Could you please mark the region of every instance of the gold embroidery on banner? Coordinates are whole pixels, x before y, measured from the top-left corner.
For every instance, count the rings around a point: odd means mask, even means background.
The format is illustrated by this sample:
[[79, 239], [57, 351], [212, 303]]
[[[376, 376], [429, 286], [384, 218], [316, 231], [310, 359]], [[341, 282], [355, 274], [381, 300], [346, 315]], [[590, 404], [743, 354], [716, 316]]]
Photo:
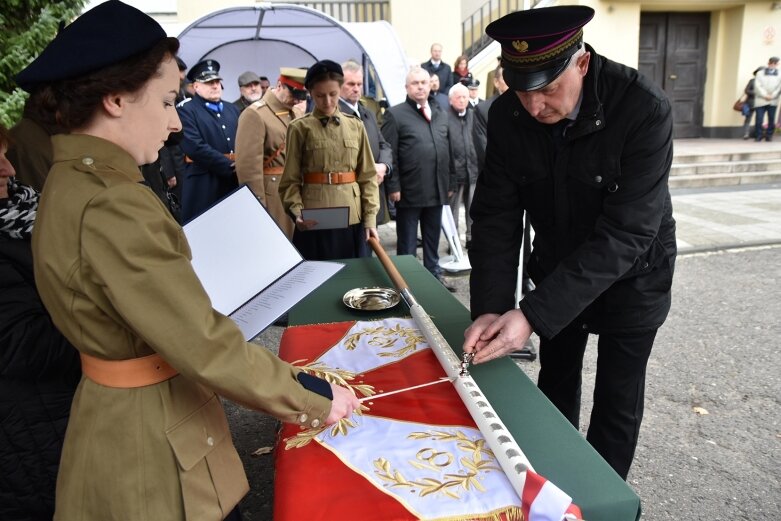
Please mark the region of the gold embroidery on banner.
[[379, 357], [390, 357], [401, 358], [416, 350], [419, 344], [425, 344], [425, 339], [418, 329], [414, 328], [403, 327], [399, 324], [391, 328], [380, 326], [363, 329], [344, 338], [344, 345], [347, 350], [355, 350], [362, 335], [371, 335], [372, 337], [368, 342], [369, 345], [383, 349], [393, 350], [397, 339], [404, 340], [404, 346], [398, 350], [378, 353]]
[[[394, 470], [387, 459], [381, 457], [374, 460], [375, 474], [383, 480], [389, 482], [389, 487], [406, 487], [413, 491], [417, 490], [420, 497], [436, 494], [442, 494], [455, 500], [459, 500], [458, 490], [468, 491], [472, 489], [482, 492], [486, 491], [478, 479], [480, 472], [502, 471], [495, 463], [495, 457], [491, 450], [485, 447], [485, 439], [471, 440], [460, 429], [453, 432], [438, 431], [414, 432], [407, 436], [410, 440], [456, 441], [459, 449], [469, 455], [458, 459], [459, 463], [468, 470], [460, 470], [456, 473], [446, 473], [443, 480], [428, 476], [412, 481], [407, 480], [399, 470]], [[411, 465], [420, 470], [431, 469], [438, 476], [455, 461], [455, 456], [447, 452], [440, 451], [427, 447], [416, 452], [416, 461], [408, 460]]]
[[[291, 363], [303, 371], [323, 379], [330, 383], [346, 387], [352, 391], [354, 395], [371, 396], [377, 393], [373, 386], [359, 382], [355, 384], [351, 383], [357, 374], [346, 370], [329, 368], [320, 362], [303, 366], [297, 365], [305, 361], [298, 360]], [[347, 436], [349, 429], [358, 426], [349, 418], [344, 418], [330, 426], [306, 429], [289, 438], [285, 439], [285, 449], [298, 448], [308, 445], [315, 437], [330, 428], [332, 437], [341, 434]], [[354, 411], [356, 415], [361, 415], [370, 409], [362, 403], [359, 408]]]

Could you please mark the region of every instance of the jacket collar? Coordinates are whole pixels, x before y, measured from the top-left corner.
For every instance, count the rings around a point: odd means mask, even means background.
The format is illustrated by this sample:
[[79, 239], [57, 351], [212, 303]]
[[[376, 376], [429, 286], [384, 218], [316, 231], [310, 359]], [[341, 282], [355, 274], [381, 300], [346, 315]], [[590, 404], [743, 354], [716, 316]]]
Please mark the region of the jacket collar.
[[603, 65], [603, 58], [597, 54], [590, 45], [586, 44], [586, 51], [591, 53], [589, 68], [583, 82], [583, 88], [580, 109], [576, 121], [567, 131], [568, 136], [572, 138], [598, 131], [604, 128], [605, 122], [603, 106], [599, 98], [598, 85], [598, 80], [600, 76]]

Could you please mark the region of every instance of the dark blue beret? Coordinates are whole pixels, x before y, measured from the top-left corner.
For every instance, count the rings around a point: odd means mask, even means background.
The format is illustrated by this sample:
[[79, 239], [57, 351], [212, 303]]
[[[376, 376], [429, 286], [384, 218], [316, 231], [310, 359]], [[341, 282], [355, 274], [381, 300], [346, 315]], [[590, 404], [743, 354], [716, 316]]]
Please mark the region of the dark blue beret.
[[38, 57], [26, 68], [15, 77], [18, 86], [30, 93], [38, 85], [75, 77], [95, 71], [148, 50], [167, 36], [161, 26], [153, 19], [139, 10], [117, 0], [110, 0], [87, 11], [59, 32]]
[[553, 81], [565, 70], [571, 56], [582, 46], [583, 36], [583, 26], [593, 18], [595, 10], [586, 6], [557, 6], [546, 8], [530, 9], [511, 13], [493, 22], [486, 27], [486, 34], [501, 43], [501, 61], [503, 68], [503, 78], [511, 89], [522, 91], [536, 90], [544, 87]]
[[331, 72], [343, 75], [343, 71], [341, 65], [331, 60], [321, 60], [310, 67], [307, 71], [305, 78], [304, 84], [306, 88], [311, 90], [311, 82], [315, 76]]
[[218, 61], [211, 59], [207, 59], [199, 62], [190, 69], [186, 76], [190, 82], [206, 82], [222, 78], [219, 74], [220, 68], [220, 64]]

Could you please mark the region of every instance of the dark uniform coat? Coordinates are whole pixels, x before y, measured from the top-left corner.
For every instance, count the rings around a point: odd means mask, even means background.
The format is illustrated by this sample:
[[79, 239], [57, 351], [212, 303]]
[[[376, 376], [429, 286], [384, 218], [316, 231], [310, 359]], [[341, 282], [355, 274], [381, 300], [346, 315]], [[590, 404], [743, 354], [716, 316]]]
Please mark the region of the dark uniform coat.
[[[393, 174], [393, 157], [391, 146], [385, 139], [380, 130], [375, 114], [369, 110], [359, 101], [358, 106], [360, 114], [356, 114], [362, 121], [364, 125], [374, 159], [375, 163], [381, 163], [387, 165], [388, 170], [382, 184], [379, 185], [379, 196], [380, 208], [377, 215], [377, 225], [384, 224], [390, 221], [387, 199], [387, 181]], [[353, 109], [342, 100], [340, 98], [339, 105], [339, 110], [346, 114], [354, 114]]]
[[33, 235], [35, 278], [41, 297], [55, 324], [79, 351], [105, 360], [124, 360], [157, 353], [181, 374], [158, 384], [128, 389], [105, 387], [83, 376], [74, 397], [57, 484], [57, 521], [125, 519], [129, 520], [222, 521], [249, 489], [242, 465], [233, 445], [219, 395], [287, 421], [317, 427], [326, 419], [332, 402], [299, 384], [298, 370], [259, 346], [247, 343], [233, 321], [214, 310], [191, 265], [191, 253], [184, 233], [154, 193], [140, 182], [142, 178], [134, 159], [111, 142], [87, 135], [62, 135], [53, 137], [54, 163], [42, 196]]
[[205, 100], [197, 95], [184, 101], [177, 106], [182, 125], [183, 137], [181, 144], [182, 152], [193, 162], [187, 162], [185, 177], [182, 188], [182, 218], [185, 223], [201, 213], [238, 186], [233, 162], [225, 154], [234, 153], [239, 111], [232, 103], [223, 102], [222, 113], [216, 113], [206, 107]]
[[474, 111], [466, 110], [463, 116], [459, 116], [452, 107], [447, 110], [449, 130], [449, 138], [451, 167], [454, 172], [457, 184], [475, 184], [478, 175], [477, 156], [473, 139]]
[[393, 153], [393, 176], [387, 183], [387, 193], [401, 192], [401, 198], [396, 207], [427, 207], [448, 204], [448, 192], [456, 189], [455, 175], [451, 168], [448, 135], [448, 115], [430, 103], [432, 115], [430, 124], [418, 110], [416, 101], [408, 97], [406, 101], [388, 109], [384, 114], [382, 133], [391, 145]]
[[488, 114], [491, 106], [498, 96], [494, 96], [483, 101], [474, 107], [473, 116], [474, 114], [473, 133], [473, 137], [477, 158], [477, 163], [478, 171], [482, 171], [485, 163], [485, 156], [487, 144], [487, 128]]
[[262, 99], [252, 104], [239, 118], [236, 147], [236, 171], [239, 183], [246, 183], [268, 210], [271, 215], [289, 239], [293, 237], [294, 223], [283, 207], [279, 194], [279, 184], [282, 173], [270, 174], [263, 169], [266, 164], [275, 169], [284, 168], [286, 154], [286, 136], [288, 126], [293, 119], [303, 115], [298, 108], [291, 109], [281, 103], [270, 88]]
[[672, 117], [670, 104], [662, 91], [632, 69], [599, 56], [587, 46], [592, 58], [584, 83], [582, 103], [575, 123], [566, 131], [557, 154], [556, 125], [541, 125], [526, 112], [514, 92], [508, 91], [494, 102], [490, 110], [486, 167], [479, 177], [471, 212], [474, 222], [471, 258], [471, 311], [473, 318], [486, 313], [504, 313], [514, 307], [514, 292], [523, 224], [523, 209], [527, 210], [536, 234], [528, 270], [537, 287], [520, 302], [520, 306], [536, 333], [549, 339], [575, 320], [592, 333], [649, 330], [661, 325], [669, 312], [672, 275], [676, 251], [675, 230], [668, 184], [672, 155]]
[[80, 378], [79, 354], [54, 326], [36, 291], [33, 275], [33, 263], [29, 239], [11, 239], [0, 233], [0, 419], [0, 518], [4, 521], [51, 520], [54, 513], [55, 484], [72, 398]]

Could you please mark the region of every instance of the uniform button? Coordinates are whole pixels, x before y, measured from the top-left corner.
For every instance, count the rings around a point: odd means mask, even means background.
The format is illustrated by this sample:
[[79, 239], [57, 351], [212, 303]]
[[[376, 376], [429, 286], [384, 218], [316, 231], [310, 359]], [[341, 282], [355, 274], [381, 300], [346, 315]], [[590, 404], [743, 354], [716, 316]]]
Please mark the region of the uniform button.
[[518, 117], [519, 113], [519, 111], [514, 111], [513, 115], [514, 117]]
[[320, 424], [320, 423], [319, 419], [314, 419], [313, 421], [312, 419], [311, 425], [313, 428], [317, 428]]
[[86, 157], [82, 159], [82, 163], [87, 166], [90, 166], [94, 164], [94, 160], [93, 159], [89, 157]]
[[224, 129], [227, 127], [224, 125], [222, 125], [222, 128]]
[[308, 417], [309, 416], [305, 413], [302, 413], [299, 417], [299, 421], [300, 423], [304, 423], [307, 421]]
[[596, 126], [600, 126], [601, 124], [601, 120], [596, 120], [595, 123]]
[[207, 445], [212, 446], [214, 445], [214, 441], [213, 437], [209, 436], [206, 441], [207, 443]]
[[276, 177], [274, 176], [271, 177], [272, 182], [276, 181]]
[[226, 137], [227, 141], [228, 141], [232, 140], [228, 137], [227, 139]]
[[594, 177], [594, 181], [601, 184], [602, 178], [603, 177], [598, 175]]
[[588, 325], [585, 323], [582, 324], [582, 329], [585, 330], [589, 329], [588, 328]]
[[649, 267], [649, 263], [647, 262], [643, 262], [642, 266], [640, 267], [644, 270], [648, 268]]

